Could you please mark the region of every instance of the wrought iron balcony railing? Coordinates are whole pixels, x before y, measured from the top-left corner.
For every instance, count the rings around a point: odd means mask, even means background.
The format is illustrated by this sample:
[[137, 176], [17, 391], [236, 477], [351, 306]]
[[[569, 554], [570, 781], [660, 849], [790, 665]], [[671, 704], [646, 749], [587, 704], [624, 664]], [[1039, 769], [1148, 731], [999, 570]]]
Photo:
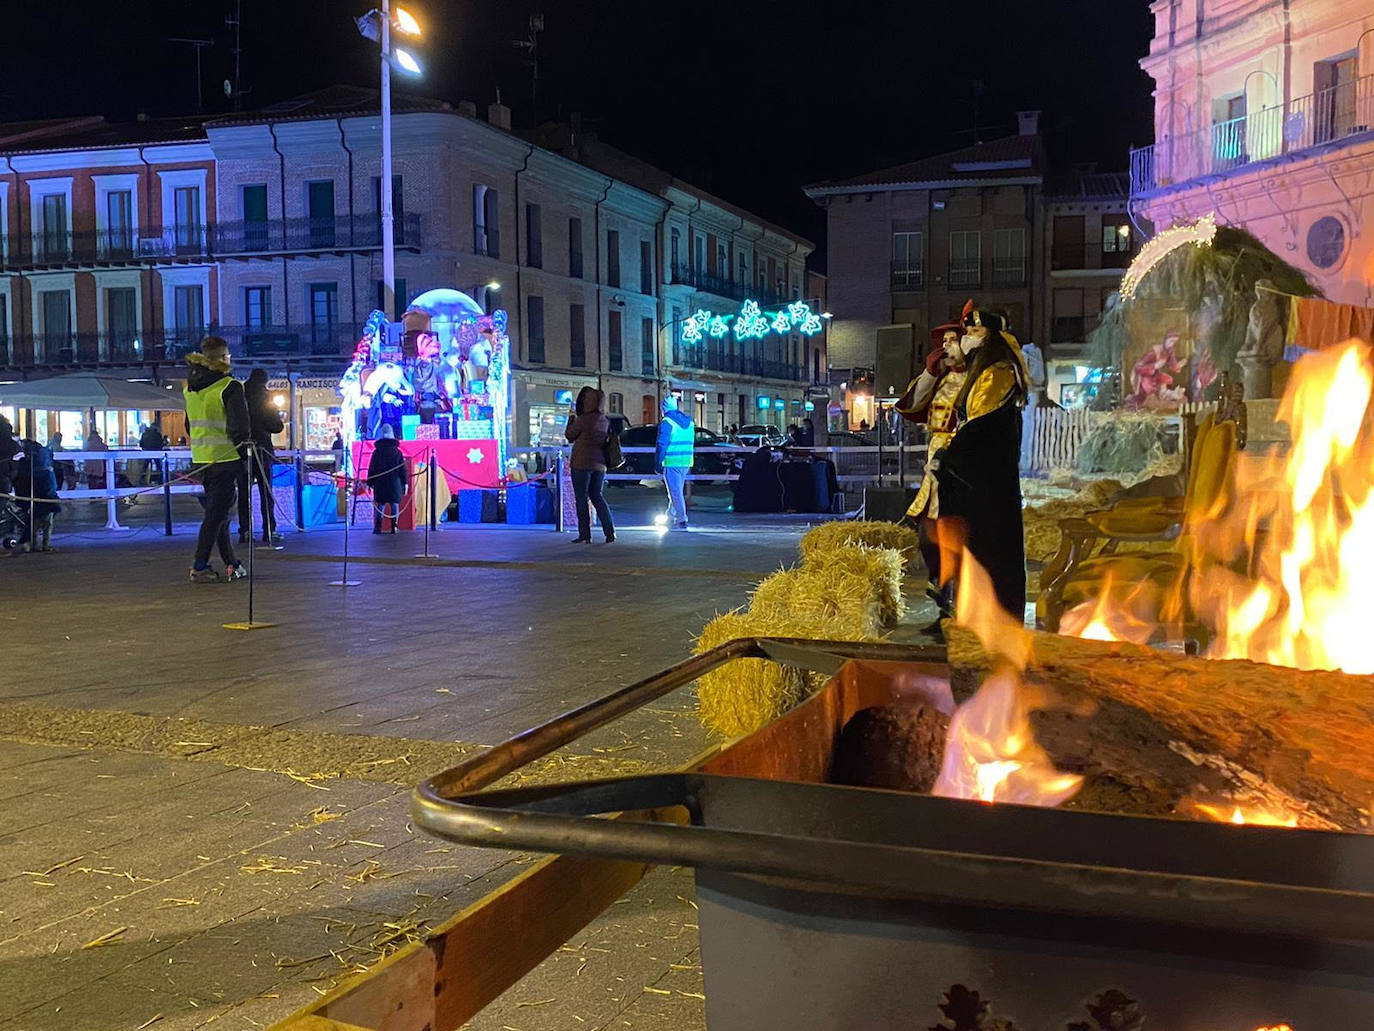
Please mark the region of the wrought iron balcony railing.
[[[381, 246], [381, 223], [375, 213], [319, 219], [304, 218], [191, 225], [156, 226], [83, 231], [41, 232], [31, 235], [11, 234], [0, 240], [0, 270], [140, 265], [214, 260], [219, 258], [323, 251], [378, 250]], [[396, 247], [418, 251], [423, 233], [420, 215], [409, 212], [394, 221]]]
[[686, 265], [674, 265], [671, 270], [671, 283], [691, 286], [698, 290], [738, 301], [753, 299], [765, 306], [785, 305], [790, 300], [773, 289], [755, 287], [747, 282], [741, 282], [709, 274]]
[[922, 266], [901, 262], [893, 262], [890, 267], [890, 285], [893, 290], [919, 290], [923, 288], [924, 275]]
[[1131, 196], [1147, 194], [1193, 180], [1224, 173], [1281, 156], [1291, 155], [1374, 131], [1374, 73], [1291, 101], [1211, 125], [1201, 130], [1159, 140], [1152, 145], [1131, 151]]
[[702, 344], [690, 345], [678, 343], [673, 346], [673, 364], [679, 368], [694, 370], [719, 372], [806, 383], [810, 377], [805, 362], [793, 362], [786, 358], [732, 353], [726, 347], [714, 344]]
[[49, 367], [60, 368], [86, 368], [110, 364], [122, 365], [177, 361], [199, 346], [206, 334], [225, 338], [235, 359], [243, 361], [268, 358], [347, 358], [356, 346], [356, 331], [353, 327], [336, 324], [296, 324], [273, 326], [208, 326], [174, 330], [159, 329], [144, 333], [79, 333], [23, 335], [0, 339], [0, 367], [17, 368]]

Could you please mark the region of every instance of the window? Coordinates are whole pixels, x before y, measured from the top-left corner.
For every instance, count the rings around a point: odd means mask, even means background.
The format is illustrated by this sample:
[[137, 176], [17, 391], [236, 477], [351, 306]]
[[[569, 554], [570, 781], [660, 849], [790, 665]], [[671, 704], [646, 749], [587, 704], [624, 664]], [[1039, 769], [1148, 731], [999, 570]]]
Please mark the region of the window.
[[728, 279], [730, 272], [727, 247], [723, 243], [717, 244], [715, 274], [722, 279]]
[[671, 330], [673, 342], [673, 355], [672, 364], [681, 364], [681, 355], [683, 347], [681, 343], [683, 312], [682, 308], [675, 306], [671, 308]]
[[266, 250], [268, 246], [267, 184], [243, 185], [241, 199], [244, 228], [244, 249], [252, 251]]
[[64, 260], [68, 257], [70, 242], [67, 217], [67, 200], [65, 194], [50, 194], [42, 197], [42, 229], [41, 240], [42, 260]]
[[[410, 298], [407, 292], [407, 280], [403, 277], [397, 277], [394, 282], [395, 288], [393, 302], [392, 321], [400, 321], [408, 305]], [[383, 280], [378, 280], [374, 282], [375, 309], [386, 312], [385, 295], [385, 286]], [[485, 308], [489, 311], [491, 306], [489, 302]]]
[[204, 288], [199, 285], [178, 285], [173, 287], [173, 331], [176, 342], [182, 345], [183, 350], [196, 346], [205, 333], [204, 296]]
[[640, 247], [640, 293], [652, 296], [654, 292], [654, 268], [652, 243], [647, 240], [643, 240]]
[[1102, 267], [1125, 267], [1129, 264], [1131, 251], [1131, 229], [1129, 221], [1124, 217], [1104, 217], [1101, 228], [1102, 232], [1101, 245]]
[[339, 316], [337, 283], [326, 283], [322, 284], [310, 284], [308, 288], [312, 345], [322, 347], [332, 346]]
[[201, 247], [203, 228], [200, 223], [200, 188], [196, 186], [178, 186], [173, 191], [175, 226], [175, 242], [178, 253], [197, 253]]
[[656, 343], [654, 318], [641, 318], [641, 371], [643, 375], [652, 375], [656, 370]]
[[0, 294], [0, 363], [9, 364], [10, 360], [8, 348], [9, 341], [7, 304], [8, 300], [7, 296]]
[[995, 230], [994, 243], [994, 266], [993, 270], [994, 282], [999, 285], [1019, 285], [1025, 282], [1026, 272], [1025, 229], [1017, 228]]
[[1080, 215], [1065, 216], [1061, 215], [1053, 218], [1051, 263], [1054, 269], [1084, 268], [1086, 264], [1085, 255], [1085, 236], [1084, 217]]
[[670, 233], [670, 254], [671, 270], [674, 275], [674, 282], [678, 282], [676, 273], [681, 269], [681, 234], [679, 229], [673, 228]]
[[271, 324], [271, 286], [250, 286], [244, 288], [244, 327], [259, 329]]
[[542, 228], [541, 205], [534, 203], [527, 203], [525, 211], [526, 227], [526, 263], [529, 268], [542, 268]]
[[[402, 176], [393, 174], [392, 186], [393, 242], [399, 246], [405, 243], [405, 226]], [[372, 178], [373, 205], [377, 215], [377, 231], [376, 241], [381, 242], [381, 201], [380, 176]]]
[[606, 282], [609, 287], [620, 287], [619, 233], [615, 230], [607, 230], [607, 249]]
[[500, 254], [499, 239], [499, 203], [498, 190], [477, 183], [473, 188], [474, 239], [474, 253], [499, 258]]
[[613, 414], [618, 415], [623, 414], [624, 404], [623, 394], [616, 392], [612, 392], [609, 396], [609, 414]]
[[975, 286], [981, 282], [981, 237], [978, 230], [973, 231], [955, 231], [950, 233], [950, 261], [949, 284], [953, 286]]
[[36, 359], [50, 361], [70, 357], [71, 341], [71, 296], [68, 290], [43, 291], [39, 294], [43, 320], [43, 339], [40, 353], [35, 354]]
[[706, 269], [706, 242], [704, 237], [700, 235], [694, 235], [694, 269], [699, 273], [704, 273]]
[[570, 327], [569, 337], [570, 343], [570, 365], [575, 368], [584, 368], [586, 364], [585, 311], [584, 304], [574, 303], [569, 307]]
[[750, 282], [748, 271], [747, 259], [745, 254], [742, 250], [737, 253], [737, 273], [736, 282], [742, 286], [747, 287]]
[[133, 245], [132, 206], [132, 192], [128, 190], [112, 190], [106, 194], [106, 217], [105, 238], [102, 242], [105, 255], [128, 255], [132, 253]]
[[574, 278], [582, 278], [584, 274], [583, 257], [583, 236], [582, 219], [573, 216], [569, 221], [569, 277]]
[[608, 316], [608, 341], [609, 367], [610, 371], [623, 371], [622, 316], [619, 311], [609, 311]]
[[1314, 66], [1315, 116], [1314, 136], [1317, 143], [1341, 138], [1365, 127], [1357, 109], [1357, 99], [1361, 108], [1367, 106], [1367, 101], [1357, 97], [1357, 58], [1353, 55], [1319, 62]]
[[306, 185], [306, 201], [308, 225], [308, 246], [312, 248], [327, 248], [335, 246], [336, 238], [334, 195], [334, 180], [309, 181]]
[[109, 347], [101, 349], [103, 357], [127, 358], [133, 356], [133, 344], [138, 335], [137, 291], [132, 287], [106, 289], [106, 330]]
[[529, 345], [525, 353], [532, 362], [544, 363], [544, 298], [531, 295], [525, 299], [525, 338]]
[[1051, 343], [1083, 342], [1086, 337], [1085, 300], [1084, 290], [1077, 288], [1058, 288], [1053, 291], [1051, 338]]

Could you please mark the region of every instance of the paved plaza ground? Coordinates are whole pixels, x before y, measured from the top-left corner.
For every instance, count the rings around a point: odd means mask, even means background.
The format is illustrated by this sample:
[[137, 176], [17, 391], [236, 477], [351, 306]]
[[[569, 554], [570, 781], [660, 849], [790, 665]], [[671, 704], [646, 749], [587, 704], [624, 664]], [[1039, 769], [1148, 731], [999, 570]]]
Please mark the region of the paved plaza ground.
[[[417, 559], [421, 535], [351, 536], [353, 587], [339, 589], [341, 530], [288, 535], [284, 551], [255, 550], [254, 616], [275, 627], [244, 633], [221, 628], [247, 616], [248, 584], [185, 584], [193, 526], [162, 538], [151, 520], [133, 534], [109, 535], [85, 519], [60, 522], [55, 555], [0, 556], [0, 631], [5, 641], [0, 690], [0, 1028], [26, 1030], [267, 1026], [527, 868], [533, 856], [466, 849], [419, 833], [407, 819], [408, 790], [425, 775], [687, 655], [693, 636], [714, 613], [742, 604], [752, 584], [793, 557], [806, 519], [712, 517], [705, 498], [698, 528], [684, 535], [625, 528], [613, 545], [576, 546], [550, 530], [452, 526], [429, 537], [434, 560]], [[473, 1029], [690, 1028], [704, 1025], [690, 873], [661, 869], [470, 1025]], [[541, 763], [532, 776], [571, 779], [679, 765], [707, 745], [684, 690]], [[628, 525], [647, 523], [659, 501], [646, 494]], [[622, 511], [635, 512], [631, 491], [619, 492]]]

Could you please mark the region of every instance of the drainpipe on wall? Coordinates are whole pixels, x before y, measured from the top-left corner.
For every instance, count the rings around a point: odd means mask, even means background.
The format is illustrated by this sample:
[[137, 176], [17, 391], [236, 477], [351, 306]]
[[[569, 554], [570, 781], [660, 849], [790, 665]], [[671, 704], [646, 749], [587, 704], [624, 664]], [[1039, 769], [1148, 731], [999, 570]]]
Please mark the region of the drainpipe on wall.
[[[339, 131], [341, 148], [347, 153], [348, 201], [350, 245], [354, 243], [355, 220], [354, 199], [354, 156], [352, 150], [347, 145], [342, 125], [342, 118], [336, 118]], [[356, 275], [356, 251], [350, 247], [349, 259], [350, 289], [352, 296], [352, 309], [355, 324], [360, 324], [363, 320], [358, 302]], [[379, 193], [384, 186], [379, 180]], [[389, 320], [392, 313], [386, 313]], [[293, 420], [296, 413], [293, 406]]]
[[[285, 242], [286, 222], [285, 187], [285, 162], [284, 155], [279, 146], [274, 124], [269, 121], [267, 127], [272, 138], [272, 145], [279, 159], [279, 182], [280, 216], [283, 226], [283, 243]], [[288, 267], [287, 258], [283, 255], [281, 259], [282, 273], [282, 294], [284, 310], [283, 325], [290, 325], [289, 312], [290, 308]]]
[[613, 179], [608, 176], [602, 197], [596, 202], [594, 210], [594, 250], [596, 293], [597, 329], [597, 386], [600, 391], [603, 387], [603, 372], [602, 289], [600, 254], [601, 231], [600, 226], [600, 207], [607, 199], [614, 183]]
[[[23, 271], [16, 273], [17, 289], [12, 292], [11, 297], [18, 303], [12, 305], [10, 316], [11, 324], [15, 331], [11, 333], [11, 340], [17, 339], [20, 335], [18, 331], [24, 324], [23, 318], [25, 285]], [[8, 158], [0, 157], [4, 164], [5, 174], [13, 176], [17, 233], [11, 235], [13, 240], [23, 241], [23, 223], [22, 214], [24, 205], [21, 200], [19, 174]], [[10, 364], [14, 365], [14, 353], [11, 349]], [[36, 336], [36, 325], [35, 332], [29, 334], [31, 339]]]
[[528, 361], [527, 341], [525, 341], [523, 321], [524, 311], [521, 270], [522, 266], [521, 250], [522, 236], [521, 231], [520, 176], [526, 172], [535, 147], [531, 144], [524, 158], [521, 168], [514, 173], [514, 194], [513, 198], [515, 222], [515, 287], [517, 338], [522, 346], [526, 347], [525, 357]]
[[[657, 272], [658, 265], [655, 260], [655, 272], [653, 281], [656, 302], [655, 309], [658, 316], [654, 334], [654, 363], [652, 373], [654, 378], [657, 410], [661, 412], [663, 394], [663, 379], [662, 372], [666, 364], [661, 353], [663, 345], [661, 329], [670, 318], [662, 288], [663, 284]], [[665, 210], [657, 226], [655, 244], [658, 256], [667, 257], [668, 253], [666, 222], [671, 211], [671, 204], [665, 204]]]
[[[140, 271], [140, 278], [146, 274], [148, 287], [147, 294], [147, 303], [151, 326], [160, 324], [157, 317], [158, 299], [160, 292], [161, 280], [159, 272], [155, 284], [153, 268]], [[141, 222], [147, 223], [151, 215], [152, 207], [152, 184], [153, 170], [145, 154], [145, 148], [141, 146], [138, 149], [139, 158], [144, 167], [144, 186], [145, 202]], [[164, 320], [163, 341], [163, 361], [167, 361], [171, 358], [166, 352], [166, 329]], [[135, 249], [140, 235], [140, 227], [136, 225], [133, 229], [135, 236]], [[155, 363], [153, 379], [155, 383], [159, 382]], [[165, 320], [165, 306], [162, 314]], [[97, 305], [100, 299], [97, 293]]]

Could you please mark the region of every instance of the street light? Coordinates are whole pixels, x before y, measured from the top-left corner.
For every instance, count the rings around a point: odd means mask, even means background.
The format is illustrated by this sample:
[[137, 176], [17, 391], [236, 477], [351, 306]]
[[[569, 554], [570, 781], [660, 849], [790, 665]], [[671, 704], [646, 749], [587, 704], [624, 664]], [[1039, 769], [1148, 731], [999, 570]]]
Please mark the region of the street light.
[[421, 31], [418, 21], [404, 8], [391, 8], [391, 0], [382, 0], [380, 10], [373, 9], [356, 21], [360, 34], [380, 45], [382, 164], [379, 189], [381, 208], [383, 267], [383, 309], [389, 321], [395, 312], [395, 266], [391, 118], [390, 72], [393, 62], [401, 70], [413, 75], [421, 74], [421, 66], [411, 53], [391, 45], [391, 30], [405, 36], [419, 37]]

